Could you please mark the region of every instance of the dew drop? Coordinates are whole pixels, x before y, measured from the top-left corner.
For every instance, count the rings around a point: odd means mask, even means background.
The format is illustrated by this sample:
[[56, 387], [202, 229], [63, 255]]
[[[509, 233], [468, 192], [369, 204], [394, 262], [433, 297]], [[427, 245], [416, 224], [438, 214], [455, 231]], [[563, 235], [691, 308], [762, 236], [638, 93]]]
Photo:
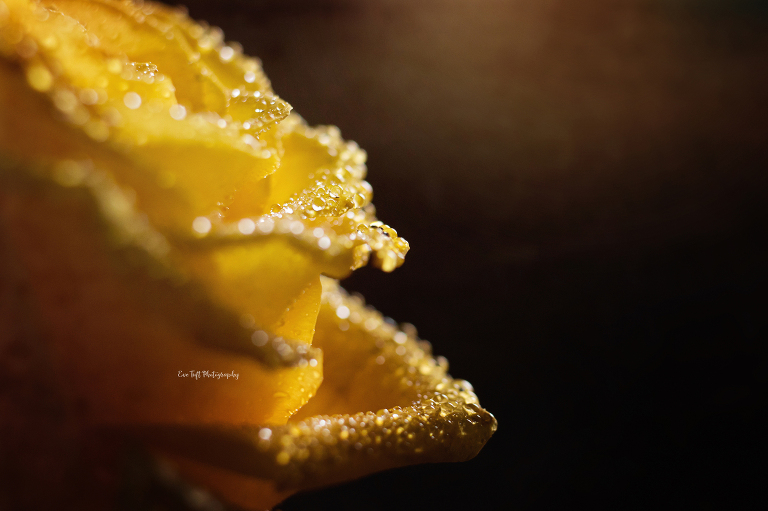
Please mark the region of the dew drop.
[[27, 71], [27, 80], [30, 86], [37, 91], [44, 92], [50, 89], [53, 83], [53, 78], [49, 70], [42, 65], [32, 65]]
[[245, 235], [250, 235], [255, 231], [256, 227], [256, 223], [249, 218], [242, 218], [238, 223], [238, 228], [239, 232]]
[[261, 330], [257, 330], [252, 334], [251, 339], [253, 344], [258, 347], [262, 347], [266, 345], [269, 339], [269, 335], [265, 331]]
[[263, 234], [268, 234], [272, 232], [275, 226], [275, 221], [270, 218], [262, 218], [257, 221], [256, 225]]
[[313, 210], [318, 212], [324, 209], [325, 207], [325, 200], [320, 197], [315, 197], [312, 201], [311, 205], [313, 209]]
[[343, 306], [339, 306], [336, 310], [336, 315], [341, 319], [346, 319], [349, 317], [350, 313], [350, 309], [346, 306], [342, 305]]
[[235, 52], [234, 53], [234, 49], [228, 46], [223, 46], [219, 51], [219, 55], [222, 61], [226, 62], [230, 61], [233, 57]]
[[137, 109], [141, 106], [142, 100], [140, 95], [135, 92], [129, 92], [125, 94], [123, 102], [127, 108], [132, 109]]
[[176, 104], [177, 105], [172, 105], [169, 109], [170, 116], [175, 120], [183, 120], [187, 114], [186, 109], [184, 106]]
[[194, 231], [200, 234], [207, 234], [211, 230], [212, 226], [211, 221], [207, 218], [202, 216], [194, 219], [193, 224], [192, 222], [192, 227]]

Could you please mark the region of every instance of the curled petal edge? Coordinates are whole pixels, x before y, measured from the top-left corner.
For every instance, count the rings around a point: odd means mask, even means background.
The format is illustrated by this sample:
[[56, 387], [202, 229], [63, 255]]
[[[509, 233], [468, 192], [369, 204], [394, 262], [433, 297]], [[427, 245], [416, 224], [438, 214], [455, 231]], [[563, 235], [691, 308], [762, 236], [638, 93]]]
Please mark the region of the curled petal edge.
[[[347, 294], [334, 280], [325, 278], [317, 344], [323, 350], [325, 359], [330, 362], [340, 354], [338, 340], [351, 331], [348, 341], [361, 341], [352, 349], [357, 359], [357, 376], [364, 376], [372, 366], [380, 367], [390, 375], [381, 388], [381, 380], [370, 380], [368, 388], [360, 389], [364, 394], [375, 394], [395, 404], [379, 410], [350, 413], [313, 414], [319, 409], [355, 406], [338, 400], [352, 396], [344, 396], [343, 382], [330, 371], [315, 397], [284, 425], [205, 426], [153, 425], [129, 428], [131, 433], [173, 459], [187, 460], [253, 480], [267, 481], [277, 497], [273, 504], [295, 491], [341, 482], [382, 470], [421, 463], [464, 461], [475, 457], [496, 430], [497, 423], [493, 415], [481, 407], [469, 382], [454, 379], [446, 373], [447, 364], [442, 357], [433, 358], [428, 342], [418, 339], [410, 324], [398, 329], [358, 298]], [[237, 503], [251, 508], [247, 500]], [[350, 316], [355, 319], [356, 325], [349, 325]]]

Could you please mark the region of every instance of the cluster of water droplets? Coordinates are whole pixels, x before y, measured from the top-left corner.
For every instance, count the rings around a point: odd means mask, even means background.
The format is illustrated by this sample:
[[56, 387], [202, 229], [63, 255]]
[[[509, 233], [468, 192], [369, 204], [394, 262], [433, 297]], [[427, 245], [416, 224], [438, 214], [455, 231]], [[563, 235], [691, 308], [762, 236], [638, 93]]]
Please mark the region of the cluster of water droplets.
[[395, 230], [374, 218], [371, 207], [360, 210], [350, 210], [340, 218], [326, 219], [321, 222], [304, 219], [297, 216], [280, 213], [256, 217], [246, 217], [234, 222], [225, 222], [217, 215], [197, 217], [192, 221], [191, 229], [197, 238], [215, 244], [240, 243], [250, 243], [269, 240], [276, 236], [284, 237], [295, 243], [303, 250], [308, 251], [333, 264], [325, 270], [327, 274], [340, 278], [345, 276], [349, 271], [365, 265], [372, 259], [375, 265], [388, 273], [402, 264], [409, 247], [407, 241], [398, 237]]
[[[89, 188], [107, 218], [122, 229], [127, 237], [161, 260], [179, 242], [205, 248], [207, 243], [255, 243], [280, 237], [330, 263], [325, 274], [341, 277], [370, 261], [387, 272], [401, 265], [410, 246], [395, 230], [376, 219], [371, 187], [366, 180], [365, 152], [353, 142], [344, 141], [335, 127], [311, 128], [290, 113], [290, 106], [273, 94], [257, 60], [244, 56], [239, 45], [225, 42], [219, 29], [191, 22], [181, 10], [159, 15], [151, 4], [120, 2], [123, 14], [160, 32], [169, 41], [177, 41], [186, 60], [206, 85], [204, 97], [195, 101], [179, 93], [177, 79], [151, 62], [134, 62], [126, 57], [112, 58], [103, 63], [106, 71], [87, 86], [75, 86], [48, 56], [60, 44], [53, 33], [35, 38], [24, 33], [0, 0], [0, 53], [21, 62], [29, 87], [48, 96], [58, 115], [96, 141], [141, 145], [146, 137], [141, 133], [131, 140], [120, 139], [127, 117], [136, 114], [159, 115], [180, 125], [212, 128], [236, 145], [247, 147], [255, 158], [276, 158], [280, 149], [268, 133], [279, 139], [280, 129], [296, 131], [322, 145], [334, 163], [310, 171], [309, 185], [261, 215], [230, 219], [220, 212], [194, 217], [177, 239], [160, 234], [135, 207], [134, 197], [86, 161], [63, 160], [54, 165], [52, 178], [62, 186]], [[450, 377], [446, 358], [432, 356], [430, 343], [420, 339], [413, 325], [398, 325], [364, 303], [360, 297], [347, 295], [333, 280], [324, 277], [321, 313], [339, 331], [365, 341], [369, 362], [387, 374], [379, 383], [399, 404], [373, 412], [316, 416], [252, 430], [250, 440], [261, 456], [253, 462], [262, 464], [285, 487], [331, 482], [338, 471], [357, 466], [356, 474], [423, 461], [463, 460], [473, 457], [497, 427], [494, 417], [481, 408], [470, 383]], [[245, 314], [239, 320], [245, 342], [270, 367], [294, 365], [319, 379], [322, 360], [318, 349], [262, 330], [251, 315]], [[44, 23], [53, 13], [41, 6], [31, 14]], [[86, 46], [98, 49], [99, 39], [88, 36]], [[288, 399], [287, 393], [277, 392], [274, 399]]]
[[[182, 39], [189, 64], [198, 66], [199, 73], [213, 84], [212, 104], [220, 103], [220, 108], [194, 112], [194, 105], [174, 101], [177, 89], [155, 64], [148, 62], [133, 62], [123, 56], [106, 59], [104, 75], [96, 78], [90, 87], [77, 88], [46, 58], [45, 53], [54, 51], [58, 43], [54, 35], [38, 41], [26, 34], [4, 13], [3, 48], [18, 55], [25, 64], [27, 81], [33, 89], [49, 94], [60, 114], [71, 123], [81, 127], [93, 140], [106, 141], [111, 138], [124, 145], [146, 143], [147, 136], [140, 132], [127, 139], [119, 133], [128, 112], [146, 109], [152, 114], [167, 114], [171, 119], [197, 126], [215, 126], [237, 143], [246, 145], [257, 158], [274, 158], [276, 149], [259, 136], [263, 131], [286, 117], [291, 107], [273, 94], [257, 60], [244, 56], [239, 45], [234, 43], [224, 44], [221, 29], [189, 21], [182, 10], [174, 11], [173, 17], [183, 30], [156, 13], [152, 4], [120, 3], [123, 14], [162, 33], [168, 40]], [[262, 227], [274, 225], [274, 233], [294, 235], [306, 247], [334, 257], [352, 249], [350, 268], [359, 268], [372, 257], [374, 264], [389, 272], [402, 264], [409, 245], [394, 230], [376, 220], [371, 202], [372, 189], [365, 179], [365, 152], [354, 143], [344, 141], [335, 127], [313, 128], [299, 125], [294, 121], [291, 129], [303, 129], [305, 134], [327, 148], [328, 154], [334, 158], [334, 166], [317, 169], [311, 177], [313, 184], [284, 203], [274, 205], [263, 218], [240, 218], [229, 231], [243, 235], [268, 233], [269, 229], [248, 229], [250, 225]], [[193, 233], [206, 236], [219, 221], [213, 216], [193, 218]], [[41, 5], [35, 15], [48, 21], [51, 13]], [[91, 36], [86, 42], [97, 49], [101, 41]], [[312, 219], [328, 220], [324, 225], [313, 225]], [[164, 186], [171, 187], [176, 180], [169, 178]], [[161, 177], [172, 174], [166, 170]]]
[[378, 469], [412, 463], [415, 458], [424, 461], [464, 460], [473, 457], [496, 429], [496, 422], [492, 415], [481, 408], [471, 385], [466, 381], [453, 379], [447, 373], [447, 361], [442, 357], [432, 358], [430, 343], [419, 339], [414, 326], [406, 324], [400, 326], [368, 306], [359, 297], [347, 295], [332, 279], [324, 279], [322, 305], [327, 317], [333, 317], [339, 329], [346, 332], [352, 327], [368, 333], [366, 337], [376, 364], [392, 366], [386, 370], [395, 376], [392, 392], [407, 394], [410, 404], [354, 414], [324, 415], [289, 422], [286, 426], [262, 428], [255, 432], [257, 448], [275, 465], [274, 469], [280, 483], [288, 487], [322, 482], [332, 478], [337, 467], [351, 466], [362, 460], [365, 465]]
[[[122, 53], [103, 59], [101, 50], [125, 35], [115, 32], [98, 37], [82, 30], [77, 21], [41, 4], [30, 11], [11, 12], [0, 0], [0, 53], [16, 58], [24, 66], [27, 82], [34, 90], [49, 94], [61, 117], [82, 128], [93, 140], [123, 142], [119, 132], [125, 127], [125, 112], [147, 109], [153, 114], [164, 113], [174, 120], [198, 123], [202, 120], [223, 130], [237, 144], [250, 149], [256, 158], [272, 157], [272, 148], [267, 148], [259, 136], [261, 132], [286, 117], [292, 107], [273, 94], [257, 59], [243, 55], [240, 45], [233, 43], [224, 44], [221, 29], [190, 21], [183, 9], [157, 11], [155, 4], [129, 1], [109, 3], [110, 8], [117, 8], [122, 16], [153, 31], [175, 48], [179, 61], [185, 62], [192, 71], [182, 75], [170, 76], [152, 62], [135, 62]], [[55, 34], [64, 30], [82, 35], [81, 46], [72, 55], [83, 63], [86, 69], [77, 77], [65, 69], [57, 59], [62, 53], [62, 42]], [[199, 78], [201, 93], [193, 97], [177, 89], [173, 82], [189, 82], [192, 76]], [[28, 32], [29, 27], [45, 27], [38, 33]]]

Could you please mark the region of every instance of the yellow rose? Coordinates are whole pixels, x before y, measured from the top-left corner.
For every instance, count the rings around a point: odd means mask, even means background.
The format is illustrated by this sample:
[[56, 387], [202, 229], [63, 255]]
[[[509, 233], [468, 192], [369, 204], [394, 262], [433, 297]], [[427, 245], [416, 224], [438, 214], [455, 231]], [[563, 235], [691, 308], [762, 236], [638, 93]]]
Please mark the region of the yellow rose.
[[[264, 510], [300, 489], [332, 483], [407, 464], [468, 459], [476, 454], [496, 428], [495, 419], [480, 407], [469, 383], [450, 378], [444, 358], [435, 359], [411, 327], [399, 328], [338, 286], [337, 280], [370, 260], [387, 272], [401, 265], [409, 244], [376, 218], [365, 176], [365, 153], [332, 127], [310, 128], [273, 92], [256, 59], [243, 56], [237, 44], [224, 44], [220, 31], [192, 22], [183, 12], [154, 4], [99, 0], [0, 0], [0, 261], [3, 269], [0, 329], [3, 362], [15, 370], [0, 394], [6, 403], [0, 448], [20, 465], [41, 455], [65, 478], [78, 471], [87, 474], [62, 491], [90, 504], [114, 502], [115, 481], [95, 491], [84, 482], [114, 468], [114, 459], [94, 461], [88, 450], [121, 452], [127, 439], [140, 443], [184, 478], [243, 508]], [[46, 412], [30, 411], [52, 399], [75, 433], [58, 439], [81, 447], [71, 456], [44, 453], [29, 439], [58, 433]], [[58, 494], [31, 494], [23, 486], [6, 490], [19, 507], [54, 503]], [[34, 362], [17, 361], [14, 352], [43, 352]], [[30, 469], [20, 473], [45, 483], [47, 472]], [[20, 405], [31, 388], [37, 397]]]

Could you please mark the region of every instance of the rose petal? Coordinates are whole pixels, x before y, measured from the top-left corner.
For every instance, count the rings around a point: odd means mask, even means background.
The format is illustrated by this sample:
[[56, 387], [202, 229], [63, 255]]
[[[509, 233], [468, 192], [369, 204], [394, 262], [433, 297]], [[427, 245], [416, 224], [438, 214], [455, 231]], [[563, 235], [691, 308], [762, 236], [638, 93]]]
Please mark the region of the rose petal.
[[[365, 176], [365, 153], [332, 127], [310, 128], [274, 94], [255, 59], [244, 57], [236, 45], [224, 45], [220, 31], [189, 20], [184, 13], [150, 3], [70, 0], [34, 2], [0, 0], [0, 152], [0, 229], [9, 249], [3, 251], [4, 263], [19, 270], [18, 285], [33, 298], [21, 309], [1, 310], [3, 323], [27, 323], [39, 316], [34, 342], [50, 356], [56, 385], [83, 431], [117, 430], [135, 435], [176, 462], [182, 474], [249, 510], [274, 504], [293, 491], [362, 476], [373, 471], [418, 462], [463, 460], [474, 456], [495, 430], [496, 420], [479, 405], [470, 385], [447, 376], [445, 360], [431, 358], [428, 345], [409, 331], [401, 331], [320, 274], [342, 278], [371, 259], [386, 272], [401, 265], [409, 244], [376, 218]], [[235, 385], [199, 385], [192, 391], [180, 373], [213, 365], [243, 376]]]
[[[295, 491], [357, 478], [373, 472], [406, 465], [429, 462], [465, 461], [476, 455], [496, 429], [496, 419], [481, 407], [470, 385], [446, 375], [447, 363], [432, 358], [428, 344], [386, 322], [378, 312], [364, 306], [361, 300], [350, 297], [332, 280], [324, 279], [323, 301], [315, 341], [325, 352], [327, 376], [316, 396], [283, 426], [183, 426], [159, 425], [130, 429], [133, 433], [175, 460], [183, 474], [246, 509], [262, 509], [273, 506]], [[240, 490], [233, 493], [230, 488], [236, 483]]]

